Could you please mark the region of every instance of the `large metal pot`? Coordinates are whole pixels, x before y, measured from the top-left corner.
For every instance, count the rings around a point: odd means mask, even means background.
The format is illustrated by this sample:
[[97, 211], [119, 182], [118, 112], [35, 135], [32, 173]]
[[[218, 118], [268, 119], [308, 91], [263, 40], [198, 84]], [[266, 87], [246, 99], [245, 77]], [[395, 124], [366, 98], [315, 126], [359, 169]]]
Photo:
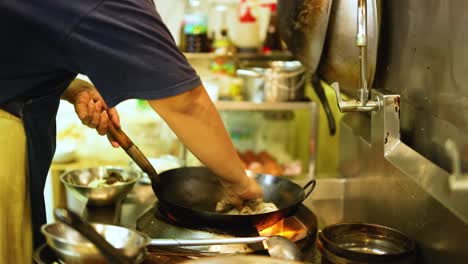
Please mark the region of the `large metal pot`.
[[263, 77], [265, 72], [264, 68], [255, 67], [251, 68], [239, 69], [236, 72], [237, 77], [242, 78], [243, 82], [243, 93], [246, 101], [249, 101], [259, 103], [264, 102], [264, 89], [265, 81]]
[[315, 186], [315, 180], [311, 180], [303, 188], [284, 177], [261, 174], [256, 175], [256, 180], [264, 191], [264, 201], [274, 203], [280, 210], [267, 213], [247, 215], [232, 215], [216, 212], [216, 205], [224, 196], [224, 190], [218, 179], [218, 177], [206, 167], [185, 167], [166, 171], [160, 174], [160, 183], [152, 185], [154, 192], [158, 194], [158, 199], [160, 204], [171, 216], [176, 221], [185, 225], [200, 227], [239, 228], [244, 228], [253, 227], [262, 228], [270, 226], [276, 222], [294, 213], [297, 209], [298, 205], [304, 201], [311, 193]]
[[271, 63], [271, 67], [265, 71], [265, 85], [264, 90], [266, 103], [267, 102], [301, 101], [304, 97], [305, 93], [305, 69], [299, 61], [275, 61]]
[[242, 78], [245, 97], [248, 101], [259, 102], [275, 102], [298, 101], [303, 100], [305, 95], [305, 82], [306, 78], [305, 73], [305, 69], [300, 61], [274, 61], [270, 63], [269, 68], [250, 68], [237, 70], [237, 76]]

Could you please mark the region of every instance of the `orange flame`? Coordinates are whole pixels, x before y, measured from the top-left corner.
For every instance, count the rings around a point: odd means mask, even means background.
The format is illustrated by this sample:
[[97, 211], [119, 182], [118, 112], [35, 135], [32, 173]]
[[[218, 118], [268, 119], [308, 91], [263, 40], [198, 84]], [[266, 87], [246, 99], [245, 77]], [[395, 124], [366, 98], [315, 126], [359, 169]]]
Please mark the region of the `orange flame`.
[[293, 241], [298, 241], [306, 237], [308, 232], [306, 227], [295, 217], [291, 217], [284, 219], [269, 227], [258, 231], [261, 236], [273, 236], [277, 235], [285, 237]]

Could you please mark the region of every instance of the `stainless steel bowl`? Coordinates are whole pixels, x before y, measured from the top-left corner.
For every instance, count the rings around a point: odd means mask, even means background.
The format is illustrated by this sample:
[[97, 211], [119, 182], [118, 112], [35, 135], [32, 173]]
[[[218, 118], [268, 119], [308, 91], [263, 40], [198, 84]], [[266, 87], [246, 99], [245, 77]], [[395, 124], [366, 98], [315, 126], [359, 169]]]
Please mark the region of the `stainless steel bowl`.
[[[141, 173], [134, 171], [121, 168], [111, 167], [98, 167], [94, 168], [81, 169], [68, 171], [61, 175], [60, 178], [61, 182], [79, 199], [87, 201], [87, 205], [102, 206], [113, 204], [119, 200], [124, 198], [130, 192], [134, 185], [139, 179], [141, 177]], [[127, 180], [126, 182], [116, 185], [97, 187], [90, 187], [89, 184], [94, 180], [107, 178], [106, 177], [113, 172], [119, 173], [123, 178]]]
[[[84, 263], [88, 264], [109, 263], [94, 245], [76, 231], [62, 223], [56, 222], [57, 223], [47, 224], [42, 226], [41, 231], [44, 235], [50, 248], [52, 248], [60, 260], [68, 264], [79, 264]], [[135, 263], [141, 263], [144, 259], [146, 252], [146, 247], [149, 243], [151, 239], [147, 236], [136, 231], [122, 227], [102, 224], [92, 223], [93, 228], [109, 242], [113, 246], [119, 250], [125, 255], [135, 259]]]
[[318, 238], [318, 247], [322, 254], [322, 259], [329, 261], [326, 263], [351, 263], [355, 264], [368, 263], [374, 263], [411, 264], [415, 262], [416, 245], [415, 242], [402, 233], [394, 229], [380, 225], [364, 223], [340, 223], [325, 227], [319, 234]]

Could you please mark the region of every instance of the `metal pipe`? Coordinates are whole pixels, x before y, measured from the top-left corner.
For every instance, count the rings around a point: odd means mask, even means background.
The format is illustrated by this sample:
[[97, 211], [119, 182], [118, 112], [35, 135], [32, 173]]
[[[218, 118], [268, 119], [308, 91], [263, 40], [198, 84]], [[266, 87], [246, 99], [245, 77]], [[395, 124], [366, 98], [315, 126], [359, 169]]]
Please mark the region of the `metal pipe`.
[[357, 23], [357, 45], [361, 51], [359, 56], [360, 60], [360, 88], [358, 92], [358, 100], [362, 106], [366, 105], [369, 99], [369, 95], [370, 93], [367, 82], [367, 73], [368, 69], [367, 62], [367, 0], [358, 0], [358, 4]]
[[239, 237], [237, 238], [230, 238], [208, 239], [155, 239], [151, 240], [150, 245], [155, 246], [198, 246], [217, 245], [240, 244], [245, 244], [258, 243], [264, 241], [268, 239], [268, 237]]

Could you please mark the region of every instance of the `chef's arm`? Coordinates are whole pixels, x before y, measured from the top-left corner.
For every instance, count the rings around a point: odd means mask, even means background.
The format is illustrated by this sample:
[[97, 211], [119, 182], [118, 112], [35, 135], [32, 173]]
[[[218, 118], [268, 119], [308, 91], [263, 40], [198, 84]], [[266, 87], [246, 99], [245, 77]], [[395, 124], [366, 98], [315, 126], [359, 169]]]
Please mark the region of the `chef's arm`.
[[196, 88], [178, 95], [156, 100], [150, 100], [149, 103], [153, 108], [165, 121], [194, 155], [220, 177], [225, 187], [229, 188], [242, 198], [247, 199], [257, 198], [261, 196], [261, 191], [258, 185], [251, 179], [247, 177], [240, 160], [220, 117], [218, 112], [202, 85]]

